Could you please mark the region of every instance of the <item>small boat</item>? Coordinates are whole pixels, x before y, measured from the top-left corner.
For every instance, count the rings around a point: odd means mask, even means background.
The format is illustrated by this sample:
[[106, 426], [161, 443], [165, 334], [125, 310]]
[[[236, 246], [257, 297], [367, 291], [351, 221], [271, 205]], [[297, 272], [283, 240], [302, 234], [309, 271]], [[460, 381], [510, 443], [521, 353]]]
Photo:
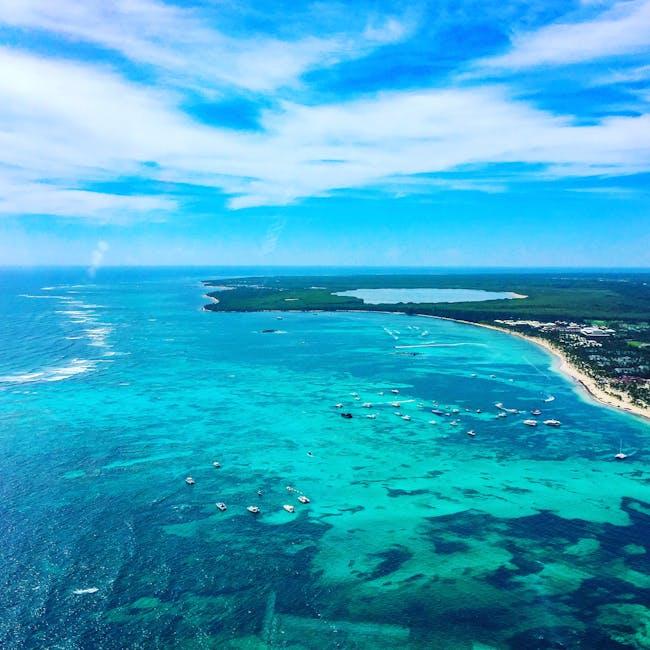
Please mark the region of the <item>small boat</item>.
[[282, 505], [284, 510], [290, 513], [294, 513], [295, 512], [295, 508], [294, 506], [289, 504]]
[[468, 432], [467, 430], [467, 435], [471, 437], [475, 437], [476, 436], [476, 432], [473, 430], [469, 430]]
[[559, 420], [555, 419], [548, 419], [543, 422], [545, 425], [553, 427], [558, 427], [562, 424]]
[[619, 452], [613, 457], [617, 460], [625, 460], [628, 456], [628, 454], [625, 454], [622, 450], [622, 440], [619, 444]]
[[482, 413], [482, 411], [479, 407], [479, 409], [476, 409], [476, 413], [478, 414]]
[[492, 374], [491, 373], [490, 378], [495, 379], [496, 377], [496, 375]]
[[454, 419], [450, 423], [450, 425], [455, 426], [457, 426], [459, 423], [459, 421]]
[[393, 394], [399, 394], [400, 391], [397, 389], [391, 389], [390, 393], [391, 392]]
[[541, 410], [536, 408], [534, 409], [532, 409], [531, 412], [532, 415], [537, 416], [541, 415]]
[[365, 417], [369, 419], [376, 419], [376, 415], [374, 414], [367, 414]]
[[260, 514], [261, 511], [259, 507], [254, 505], [250, 505], [252, 506], [247, 506], [247, 511], [253, 514]]
[[220, 462], [216, 461], [215, 460], [212, 464], [214, 468], [221, 468], [221, 466]]
[[257, 490], [257, 495], [260, 497], [264, 496], [263, 495], [263, 491], [260, 489]]
[[507, 417], [507, 413], [503, 412], [499, 412], [496, 417], [499, 418], [503, 418]]
[[345, 413], [341, 413], [341, 417], [345, 418], [346, 419], [350, 419], [354, 416], [352, 414], [348, 412], [343, 412]]
[[429, 424], [433, 425], [437, 425], [438, 423], [438, 421], [436, 420], [431, 420], [430, 419]]
[[460, 410], [456, 408], [451, 410], [452, 414], [459, 414], [460, 412]]
[[470, 376], [473, 378], [477, 377], [477, 374], [476, 373], [472, 373]]
[[358, 393], [357, 392], [353, 392], [352, 391], [351, 396], [356, 397], [358, 397]]
[[432, 413], [439, 416], [443, 416], [445, 415], [443, 411], [438, 409], [432, 409]]
[[195, 484], [195, 480], [190, 476], [189, 476], [185, 479], [185, 483], [190, 486]]
[[221, 511], [226, 511], [227, 509], [227, 508], [226, 504], [222, 502], [218, 502], [217, 504], [216, 502], [216, 507]]
[[551, 395], [544, 399], [544, 402], [551, 402], [555, 400], [555, 397]]
[[286, 486], [286, 491], [290, 493], [298, 491], [295, 488], [291, 486]]
[[538, 424], [537, 420], [529, 419], [527, 419], [523, 421], [523, 424], [532, 427], [536, 427]]
[[312, 457], [314, 456], [313, 452], [309, 451], [307, 451], [307, 453], [308, 457]]
[[336, 405], [335, 403], [335, 408], [342, 408], [343, 406], [343, 404], [341, 403], [337, 403]]
[[298, 497], [298, 501], [303, 504], [307, 504], [310, 503], [310, 499], [306, 496], [305, 495], [301, 495], [299, 496]]
[[372, 403], [368, 402], [366, 402], [361, 405], [365, 408], [370, 408], [372, 407]]
[[401, 418], [406, 421], [410, 421], [411, 420], [411, 416], [409, 415], [402, 415]]
[[400, 408], [401, 406], [400, 402], [391, 402], [390, 405], [391, 406], [395, 408]]

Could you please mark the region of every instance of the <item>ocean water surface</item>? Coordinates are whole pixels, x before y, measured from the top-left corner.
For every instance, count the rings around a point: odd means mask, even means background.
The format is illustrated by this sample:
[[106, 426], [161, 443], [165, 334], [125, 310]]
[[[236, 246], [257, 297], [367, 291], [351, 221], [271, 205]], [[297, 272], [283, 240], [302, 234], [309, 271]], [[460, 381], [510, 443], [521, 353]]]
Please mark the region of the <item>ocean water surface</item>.
[[[0, 381], [0, 648], [283, 648], [420, 649], [650, 648], [650, 482], [647, 423], [590, 402], [553, 368], [545, 351], [506, 334], [434, 319], [385, 314], [266, 313], [226, 314], [204, 312], [202, 279], [220, 277], [217, 270], [100, 270], [94, 278], [79, 270], [1, 271]], [[522, 425], [535, 407], [563, 424], [558, 428]], [[630, 457], [622, 463], [612, 460], [621, 443]], [[248, 504], [262, 508], [258, 517], [246, 512]]]

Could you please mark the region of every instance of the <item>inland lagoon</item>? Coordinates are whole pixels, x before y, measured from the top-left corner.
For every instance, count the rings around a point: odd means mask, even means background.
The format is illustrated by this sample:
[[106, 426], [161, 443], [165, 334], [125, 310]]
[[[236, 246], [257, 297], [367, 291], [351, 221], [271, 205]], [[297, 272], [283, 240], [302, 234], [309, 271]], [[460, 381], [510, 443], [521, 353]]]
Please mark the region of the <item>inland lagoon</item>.
[[[0, 645], [5, 648], [284, 648], [417, 649], [646, 648], [650, 646], [650, 504], [648, 423], [593, 403], [552, 366], [552, 356], [534, 345], [502, 333], [442, 320], [381, 313], [218, 313], [203, 311], [206, 271], [105, 270], [92, 277], [72, 271], [2, 272], [0, 359], [0, 528], [4, 545], [0, 560]], [[523, 424], [539, 408], [538, 427]], [[543, 426], [544, 419], [559, 419], [561, 427]], [[621, 462], [613, 458], [621, 448], [629, 456]]]

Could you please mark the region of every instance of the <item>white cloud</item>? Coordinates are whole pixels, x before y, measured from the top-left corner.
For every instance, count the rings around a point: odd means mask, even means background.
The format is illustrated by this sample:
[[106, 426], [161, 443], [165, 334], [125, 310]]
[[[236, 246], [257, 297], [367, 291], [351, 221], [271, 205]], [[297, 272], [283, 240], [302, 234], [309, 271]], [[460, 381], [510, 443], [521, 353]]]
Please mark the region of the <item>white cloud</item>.
[[[390, 185], [398, 177], [427, 173], [432, 174], [492, 163], [525, 163], [547, 165], [546, 176], [620, 175], [650, 170], [650, 116], [609, 118], [592, 125], [575, 125], [569, 117], [558, 116], [513, 98], [505, 85], [394, 92], [333, 104], [310, 106], [286, 102], [262, 114], [260, 133], [236, 133], [192, 121], [181, 109], [182, 97], [127, 81], [110, 69], [38, 57], [5, 47], [0, 52], [0, 171], [0, 213], [38, 213], [105, 218], [176, 209], [176, 201], [165, 197], [121, 196], [79, 189], [91, 182], [137, 175], [147, 179], [201, 185], [220, 189], [230, 196], [231, 208], [287, 204], [305, 197], [326, 195], [334, 190]], [[476, 184], [456, 180], [456, 189], [478, 189]], [[484, 191], [498, 191], [498, 185], [485, 184]]]
[[206, 93], [217, 92], [224, 84], [258, 92], [268, 92], [283, 86], [295, 84], [303, 73], [311, 69], [325, 67], [346, 59], [359, 57], [376, 47], [402, 39], [408, 33], [407, 24], [394, 17], [368, 25], [358, 33], [339, 33], [320, 36], [308, 35], [289, 41], [257, 35], [235, 39], [212, 26], [214, 20], [196, 10], [185, 9], [152, 0], [86, 0], [82, 2], [75, 0], [0, 0], [0, 24], [16, 27], [45, 30], [67, 38], [89, 42], [113, 50], [134, 61], [151, 65], [170, 80]]
[[503, 55], [491, 57], [478, 62], [477, 69], [519, 69], [538, 66], [572, 64], [600, 59], [608, 57], [646, 52], [650, 49], [650, 0], [624, 0], [616, 3], [595, 17], [578, 22], [557, 23], [546, 26], [534, 32], [516, 34], [513, 39], [511, 50]]
[[103, 263], [104, 258], [107, 252], [110, 248], [110, 245], [104, 240], [99, 240], [91, 254], [91, 262], [88, 268], [88, 273], [90, 277], [94, 277], [98, 269]]

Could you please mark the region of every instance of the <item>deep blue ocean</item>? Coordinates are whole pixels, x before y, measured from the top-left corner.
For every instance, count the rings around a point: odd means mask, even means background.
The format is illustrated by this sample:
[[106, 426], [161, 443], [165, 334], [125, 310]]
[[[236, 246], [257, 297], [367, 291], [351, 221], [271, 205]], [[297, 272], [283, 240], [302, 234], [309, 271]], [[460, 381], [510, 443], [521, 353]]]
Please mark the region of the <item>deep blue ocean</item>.
[[[435, 319], [376, 313], [214, 313], [203, 311], [206, 278], [286, 273], [288, 269], [100, 269], [93, 277], [82, 269], [0, 270], [0, 648], [97, 649], [140, 648], [443, 649], [650, 648], [650, 520], [649, 423], [595, 404], [552, 367], [552, 358], [536, 346], [501, 333]], [[535, 408], [563, 423], [559, 428], [522, 425]], [[623, 463], [613, 460], [620, 444], [630, 456]], [[496, 403], [518, 411], [499, 418]], [[248, 505], [258, 505], [259, 516], [246, 511]]]

